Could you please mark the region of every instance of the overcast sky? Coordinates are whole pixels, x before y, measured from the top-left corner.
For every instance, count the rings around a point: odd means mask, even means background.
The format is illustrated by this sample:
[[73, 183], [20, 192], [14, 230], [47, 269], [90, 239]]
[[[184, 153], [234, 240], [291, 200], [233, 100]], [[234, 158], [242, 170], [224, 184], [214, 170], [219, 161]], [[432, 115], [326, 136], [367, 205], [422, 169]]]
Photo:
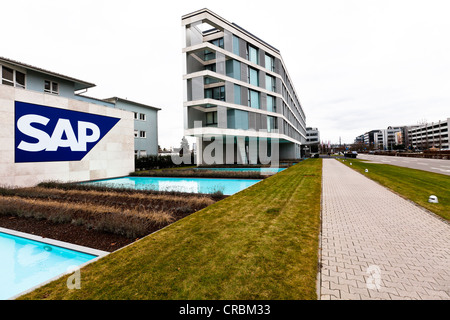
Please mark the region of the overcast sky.
[[73, 1], [51, 0], [2, 0], [0, 56], [16, 60], [97, 84], [86, 94], [98, 98], [117, 96], [161, 108], [159, 115], [159, 144], [163, 147], [179, 146], [183, 133], [182, 40], [181, 16], [206, 7], [227, 20], [236, 23], [280, 50], [307, 117], [307, 126], [319, 127], [322, 141], [340, 142], [351, 143], [357, 135], [373, 129], [443, 120], [450, 116], [450, 0], [356, 0], [287, 0], [245, 0], [208, 1], [186, 0], [159, 1], [119, 0], [83, 0]]

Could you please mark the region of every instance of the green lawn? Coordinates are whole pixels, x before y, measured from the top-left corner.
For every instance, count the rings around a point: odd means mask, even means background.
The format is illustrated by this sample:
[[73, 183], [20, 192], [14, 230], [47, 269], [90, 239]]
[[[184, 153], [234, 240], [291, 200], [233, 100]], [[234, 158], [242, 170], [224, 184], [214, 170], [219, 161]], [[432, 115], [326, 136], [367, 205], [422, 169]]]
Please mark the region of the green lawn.
[[265, 300], [316, 299], [316, 281], [318, 258], [318, 242], [320, 226], [320, 203], [322, 164], [321, 159], [308, 159], [245, 190], [173, 224], [165, 229], [89, 265], [81, 270], [81, 290], [69, 290], [66, 284], [67, 276], [38, 289], [21, 298], [28, 299], [188, 299], [204, 299], [227, 300], [258, 299]]
[[[450, 220], [450, 176], [419, 170], [391, 165], [371, 163], [371, 162], [352, 159], [342, 162], [348, 166], [352, 163], [351, 167], [384, 186], [412, 201], [447, 220]], [[428, 203], [429, 195], [436, 195], [439, 200], [438, 204]], [[369, 173], [365, 173], [365, 169], [368, 169]]]

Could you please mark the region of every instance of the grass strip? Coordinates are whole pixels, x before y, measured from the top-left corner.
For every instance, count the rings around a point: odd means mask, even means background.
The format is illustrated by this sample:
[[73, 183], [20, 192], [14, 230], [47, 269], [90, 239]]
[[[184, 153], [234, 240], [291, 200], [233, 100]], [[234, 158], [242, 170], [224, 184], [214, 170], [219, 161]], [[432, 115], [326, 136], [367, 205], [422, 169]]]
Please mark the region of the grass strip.
[[322, 163], [321, 159], [309, 159], [236, 194], [214, 204], [175, 223], [164, 229], [81, 269], [81, 290], [71, 290], [67, 288], [67, 275], [22, 297], [22, 299], [134, 299], [169, 300], [173, 299], [262, 300], [316, 299], [316, 284], [318, 253], [318, 238], [320, 226], [320, 202]]
[[[343, 161], [343, 163], [402, 196], [410, 200], [434, 213], [447, 220], [450, 220], [450, 176], [426, 171], [391, 165], [374, 163], [354, 159]], [[440, 203], [436, 204], [427, 202], [431, 194], [438, 197]], [[365, 169], [369, 169], [366, 174]]]

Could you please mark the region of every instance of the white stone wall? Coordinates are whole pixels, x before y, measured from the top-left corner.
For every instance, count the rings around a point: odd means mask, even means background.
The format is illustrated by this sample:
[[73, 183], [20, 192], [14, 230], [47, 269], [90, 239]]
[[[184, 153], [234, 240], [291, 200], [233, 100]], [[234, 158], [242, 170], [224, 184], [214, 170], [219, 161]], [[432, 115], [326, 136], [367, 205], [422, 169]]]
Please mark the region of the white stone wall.
[[[39, 183], [45, 181], [77, 182], [126, 176], [134, 170], [134, 120], [133, 113], [66, 98], [12, 87], [0, 84], [0, 185], [20, 187], [34, 186]], [[15, 130], [14, 115], [15, 101], [19, 101], [46, 106], [119, 118], [121, 119], [106, 135], [81, 161], [18, 163], [14, 163], [14, 134]]]

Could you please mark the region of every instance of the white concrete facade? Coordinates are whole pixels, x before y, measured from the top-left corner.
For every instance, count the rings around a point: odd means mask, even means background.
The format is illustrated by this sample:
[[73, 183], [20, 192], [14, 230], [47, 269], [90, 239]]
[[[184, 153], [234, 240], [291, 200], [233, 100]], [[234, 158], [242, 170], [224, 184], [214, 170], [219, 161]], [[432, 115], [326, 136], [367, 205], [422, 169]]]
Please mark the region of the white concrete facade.
[[[25, 187], [34, 186], [39, 183], [45, 181], [76, 182], [125, 176], [134, 170], [134, 118], [133, 113], [64, 97], [17, 88], [0, 84], [0, 184], [4, 186]], [[15, 163], [14, 153], [15, 145], [15, 101], [19, 101], [34, 104], [99, 115], [113, 117], [121, 119], [98, 143], [81, 161], [41, 162]]]
[[[209, 143], [202, 143], [201, 138], [213, 136], [227, 141], [227, 147], [224, 143], [224, 159], [243, 164], [254, 164], [261, 162], [261, 158], [251, 152], [251, 142], [255, 140], [278, 145], [280, 159], [297, 159], [301, 157], [301, 145], [306, 144], [306, 117], [279, 50], [273, 47], [237, 25], [228, 21], [207, 9], [203, 9], [182, 17], [183, 36], [184, 102], [184, 132], [186, 136], [197, 137], [197, 158]], [[235, 140], [230, 143], [230, 136]], [[228, 156], [228, 152], [234, 153]]]

